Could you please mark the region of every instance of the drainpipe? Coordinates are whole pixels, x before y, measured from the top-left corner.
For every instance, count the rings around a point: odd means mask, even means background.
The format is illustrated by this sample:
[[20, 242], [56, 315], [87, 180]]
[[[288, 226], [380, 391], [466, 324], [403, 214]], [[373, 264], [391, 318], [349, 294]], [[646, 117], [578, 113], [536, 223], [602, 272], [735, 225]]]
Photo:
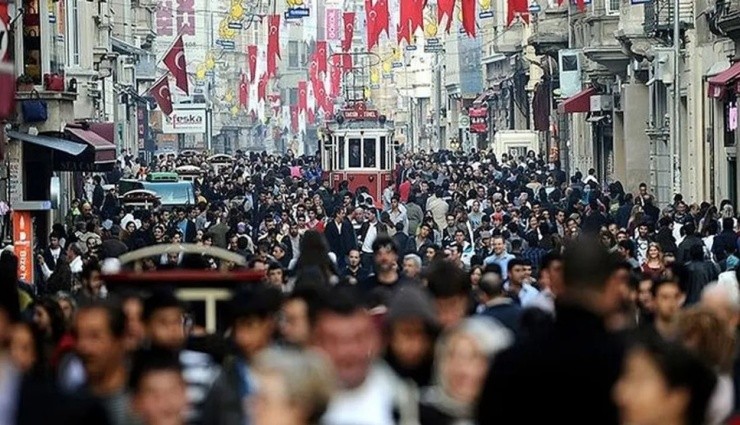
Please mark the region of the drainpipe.
[[[681, 141], [681, 121], [680, 117], [681, 87], [680, 62], [680, 18], [679, 14], [680, 8], [680, 0], [673, 0], [674, 15], [673, 20], [674, 75], [673, 124], [674, 137], [672, 139], [671, 152], [672, 158], [671, 175], [673, 190], [673, 194], [680, 193], [681, 189], [680, 174], [680, 163], [678, 155]], [[666, 203], [672, 203], [672, 197]]]

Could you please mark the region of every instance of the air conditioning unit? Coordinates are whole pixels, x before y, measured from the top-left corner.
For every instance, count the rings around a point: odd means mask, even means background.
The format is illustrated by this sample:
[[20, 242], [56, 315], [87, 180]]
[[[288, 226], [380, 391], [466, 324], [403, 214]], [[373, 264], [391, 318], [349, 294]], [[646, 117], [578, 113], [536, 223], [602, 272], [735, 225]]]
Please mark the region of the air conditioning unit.
[[592, 112], [613, 111], [613, 96], [609, 94], [605, 95], [595, 95], [590, 97], [590, 111]]

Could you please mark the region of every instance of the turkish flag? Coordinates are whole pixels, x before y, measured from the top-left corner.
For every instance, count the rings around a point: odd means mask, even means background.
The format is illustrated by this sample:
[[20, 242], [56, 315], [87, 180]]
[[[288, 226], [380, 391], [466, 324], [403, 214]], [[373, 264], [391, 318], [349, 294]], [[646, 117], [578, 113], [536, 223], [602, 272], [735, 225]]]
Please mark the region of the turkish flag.
[[309, 125], [311, 125], [315, 124], [316, 120], [316, 116], [313, 108], [311, 108], [307, 110], [307, 121]]
[[308, 75], [309, 73], [309, 79], [312, 81], [316, 79], [318, 79], [319, 74], [318, 71], [318, 63], [317, 59], [315, 55], [312, 55], [309, 64]]
[[[471, 37], [475, 38], [476, 34], [476, 0], [461, 0], [462, 16], [462, 20], [463, 28], [467, 35]], [[527, 0], [509, 0], [512, 1], [522, 1], [527, 2]]]
[[312, 86], [315, 98], [319, 107], [326, 111], [326, 100], [327, 96], [323, 80], [315, 79], [312, 82]]
[[316, 49], [315, 53], [317, 61], [317, 70], [320, 74], [323, 73], [325, 74], [327, 70], [327, 41], [316, 41]]
[[355, 16], [355, 12], [344, 12], [343, 16], [344, 30], [344, 37], [342, 41], [342, 51], [347, 52], [351, 49], [352, 41], [354, 36]]
[[389, 14], [388, 0], [376, 0], [376, 3], [374, 7], [377, 15], [376, 18], [376, 39], [384, 32], [388, 35], [390, 15]]
[[246, 108], [248, 104], [248, 98], [249, 94], [248, 83], [247, 77], [245, 73], [242, 73], [240, 78], [239, 93], [239, 102], [242, 107]]
[[300, 112], [307, 110], [307, 81], [298, 81], [298, 107]]
[[262, 101], [265, 100], [266, 96], [266, 91], [267, 85], [269, 78], [267, 74], [268, 73], [263, 73], [258, 82], [257, 93], [258, 101]]
[[342, 68], [343, 74], [346, 73], [351, 72], [353, 67], [353, 58], [351, 55], [347, 54], [342, 56]]
[[365, 0], [366, 26], [367, 42], [368, 50], [372, 50], [378, 43], [377, 34], [379, 33], [376, 28], [378, 24], [377, 16], [377, 12], [373, 4], [373, 0]]
[[166, 74], [158, 80], [149, 90], [149, 92], [154, 98], [157, 103], [164, 114], [169, 116], [173, 110], [171, 94], [169, 86], [168, 74]]
[[438, 22], [441, 25], [444, 18], [447, 17], [446, 26], [446, 32], [449, 33], [451, 28], [452, 23], [454, 18], [455, 0], [438, 0], [437, 10], [437, 14]]
[[188, 79], [187, 72], [187, 64], [185, 56], [184, 45], [182, 34], [180, 34], [177, 38], [169, 51], [164, 55], [163, 62], [174, 77], [176, 81], [176, 86], [187, 95], [189, 95]]
[[[508, 0], [507, 11], [507, 25], [510, 26], [515, 20], [518, 14], [525, 22], [529, 22], [529, 7], [528, 0]], [[583, 0], [577, 0], [579, 4], [583, 4]]]
[[332, 65], [330, 73], [330, 95], [334, 97], [338, 96], [340, 91], [341, 85], [341, 78], [343, 73], [342, 60], [342, 56], [334, 55], [332, 58]]
[[323, 103], [324, 103], [323, 109], [325, 113], [325, 114], [330, 116], [334, 114], [334, 104], [331, 98], [327, 97], [326, 97]]
[[413, 13], [411, 9], [415, 6], [416, 0], [400, 0], [400, 7], [399, 22], [397, 28], [397, 40], [400, 45], [402, 40], [406, 40], [408, 44], [411, 44], [411, 35], [412, 31], [410, 27], [411, 15]]
[[297, 134], [299, 130], [299, 117], [298, 108], [296, 105], [292, 105], [291, 104], [290, 109], [291, 133], [292, 132], [293, 134]]
[[267, 64], [267, 73], [269, 77], [275, 75], [277, 68], [276, 62], [278, 57], [280, 59], [279, 35], [280, 31], [280, 14], [270, 15], [268, 22]]
[[248, 68], [250, 77], [250, 83], [254, 82], [256, 78], [256, 68], [258, 51], [256, 45], [247, 45], [248, 64]]
[[417, 29], [422, 28], [423, 30], [423, 11], [426, 5], [427, 1], [425, 0], [410, 0], [412, 3], [409, 17], [411, 34], [413, 34]]

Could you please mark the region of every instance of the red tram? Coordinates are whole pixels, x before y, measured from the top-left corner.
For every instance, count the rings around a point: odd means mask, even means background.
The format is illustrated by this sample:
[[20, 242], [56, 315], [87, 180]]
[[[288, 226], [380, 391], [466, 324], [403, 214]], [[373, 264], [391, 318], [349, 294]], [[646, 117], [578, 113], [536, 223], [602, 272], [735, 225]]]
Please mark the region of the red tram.
[[354, 192], [363, 187], [367, 188], [368, 194], [373, 197], [376, 205], [380, 205], [382, 192], [393, 180], [393, 171], [395, 167], [397, 145], [394, 141], [394, 128], [377, 110], [369, 109], [365, 101], [350, 102], [335, 116], [335, 120], [327, 123], [322, 141], [321, 155], [322, 169], [334, 188], [339, 188], [343, 182], [347, 182], [350, 190]]

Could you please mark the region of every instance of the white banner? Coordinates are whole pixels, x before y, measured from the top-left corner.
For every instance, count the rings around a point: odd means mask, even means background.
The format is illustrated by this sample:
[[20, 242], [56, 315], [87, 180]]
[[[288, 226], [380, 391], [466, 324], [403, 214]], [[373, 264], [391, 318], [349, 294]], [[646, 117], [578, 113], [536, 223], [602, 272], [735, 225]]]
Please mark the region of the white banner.
[[171, 116], [165, 116], [162, 125], [162, 132], [166, 134], [205, 134], [206, 130], [206, 111], [204, 107], [185, 107], [176, 104]]

